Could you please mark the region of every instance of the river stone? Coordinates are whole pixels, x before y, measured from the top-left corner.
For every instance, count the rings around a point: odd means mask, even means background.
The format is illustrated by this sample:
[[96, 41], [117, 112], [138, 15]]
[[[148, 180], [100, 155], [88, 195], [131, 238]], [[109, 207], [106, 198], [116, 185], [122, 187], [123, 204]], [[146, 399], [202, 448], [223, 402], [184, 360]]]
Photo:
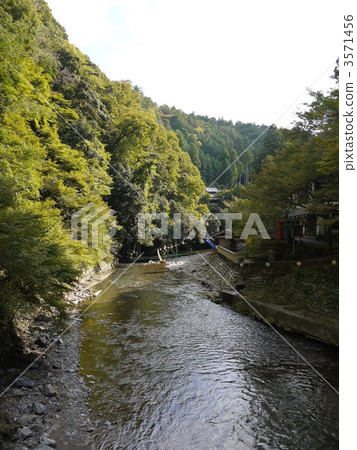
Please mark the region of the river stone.
[[37, 416], [33, 414], [22, 414], [20, 419], [20, 423], [24, 426], [33, 423], [37, 418]]
[[41, 444], [43, 444], [45, 446], [49, 446], [51, 448], [56, 448], [57, 444], [57, 442], [53, 439], [52, 439], [45, 435], [43, 435], [40, 439]]
[[50, 322], [52, 320], [50, 316], [45, 314], [39, 314], [39, 315], [35, 317], [35, 321], [38, 322]]
[[37, 344], [39, 346], [44, 348], [45, 347], [48, 345], [48, 340], [46, 336], [42, 335], [41, 335], [36, 339], [35, 344]]
[[23, 415], [29, 412], [29, 408], [27, 403], [25, 404], [20, 404], [19, 407], [19, 412], [22, 416]]
[[47, 407], [40, 402], [36, 400], [33, 404], [33, 410], [36, 414], [41, 415], [46, 413], [47, 411]]
[[19, 397], [23, 397], [25, 394], [25, 392], [20, 389], [13, 389], [12, 393], [14, 395], [12, 396]]
[[35, 382], [32, 380], [24, 376], [24, 377], [19, 378], [14, 382], [14, 386], [21, 387], [33, 388], [35, 386]]
[[41, 365], [40, 361], [34, 361], [29, 368], [30, 370], [34, 370], [39, 368]]
[[33, 424], [32, 427], [35, 432], [40, 432], [44, 430], [44, 426], [41, 422], [37, 422]]
[[47, 445], [41, 444], [37, 447], [37, 450], [53, 450], [54, 447], [51, 447]]
[[17, 431], [20, 440], [24, 440], [28, 438], [28, 437], [32, 435], [32, 432], [29, 427], [25, 426], [26, 427], [20, 428]]
[[58, 394], [55, 387], [50, 383], [48, 383], [43, 386], [43, 394], [48, 397], [52, 397]]

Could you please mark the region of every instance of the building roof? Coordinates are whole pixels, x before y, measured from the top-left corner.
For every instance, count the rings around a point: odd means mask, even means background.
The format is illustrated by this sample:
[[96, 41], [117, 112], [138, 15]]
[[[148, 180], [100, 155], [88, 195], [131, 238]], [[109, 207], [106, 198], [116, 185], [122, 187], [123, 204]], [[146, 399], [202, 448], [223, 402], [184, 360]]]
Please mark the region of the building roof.
[[206, 190], [208, 193], [216, 193], [221, 191], [215, 187], [207, 187]]
[[308, 215], [309, 213], [308, 209], [306, 207], [298, 206], [295, 210], [291, 211], [288, 215], [290, 217], [295, 217]]

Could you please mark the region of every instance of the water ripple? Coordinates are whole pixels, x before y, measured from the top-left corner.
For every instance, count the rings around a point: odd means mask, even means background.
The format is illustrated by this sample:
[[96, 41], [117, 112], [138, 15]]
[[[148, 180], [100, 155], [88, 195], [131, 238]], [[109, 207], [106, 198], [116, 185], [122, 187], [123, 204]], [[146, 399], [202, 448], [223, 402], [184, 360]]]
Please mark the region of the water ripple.
[[[95, 434], [98, 449], [233, 449], [248, 448], [271, 449], [300, 449], [337, 448], [337, 395], [310, 370], [273, 331], [265, 325], [211, 302], [207, 298], [207, 291], [195, 282], [184, 277], [177, 271], [141, 265], [128, 272], [94, 306], [83, 322], [82, 329], [84, 333], [81, 360], [84, 376], [93, 374], [95, 382], [88, 385], [92, 388], [91, 405], [104, 419], [114, 424], [108, 429], [99, 428]], [[336, 350], [322, 344], [292, 335], [286, 335], [290, 342], [332, 383], [336, 385], [337, 355]]]

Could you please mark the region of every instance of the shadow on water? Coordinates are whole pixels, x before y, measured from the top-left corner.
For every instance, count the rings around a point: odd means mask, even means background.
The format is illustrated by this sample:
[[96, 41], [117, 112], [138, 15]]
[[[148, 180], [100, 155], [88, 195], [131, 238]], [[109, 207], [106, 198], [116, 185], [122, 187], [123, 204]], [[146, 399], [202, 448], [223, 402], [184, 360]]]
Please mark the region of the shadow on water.
[[[98, 448], [155, 449], [197, 449], [238, 448], [321, 449], [338, 448], [338, 395], [325, 383], [268, 327], [261, 323], [213, 303], [207, 299], [207, 289], [173, 268], [156, 265], [136, 265], [126, 273], [105, 293], [85, 316], [82, 327], [83, 337], [81, 364], [87, 385], [92, 389], [91, 406], [104, 420], [114, 424], [104, 431], [101, 427], [95, 436]], [[335, 386], [337, 382], [338, 358], [337, 351], [329, 346], [297, 336], [285, 333], [284, 337]], [[120, 273], [121, 268], [107, 280], [95, 287], [104, 290]], [[196, 264], [194, 256], [187, 264]]]

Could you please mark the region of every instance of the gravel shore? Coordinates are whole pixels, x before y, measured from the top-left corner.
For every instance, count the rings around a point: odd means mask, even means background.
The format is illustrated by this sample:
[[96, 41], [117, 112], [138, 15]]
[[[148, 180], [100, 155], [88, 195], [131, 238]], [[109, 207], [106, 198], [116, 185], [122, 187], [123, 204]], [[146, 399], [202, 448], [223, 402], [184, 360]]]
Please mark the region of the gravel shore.
[[26, 346], [29, 353], [28, 358], [30, 366], [10, 367], [0, 372], [0, 389], [3, 394], [0, 398], [0, 449], [24, 450], [28, 449], [47, 450], [53, 448], [60, 449], [95, 449], [91, 437], [93, 430], [106, 425], [99, 422], [88, 406], [88, 398], [93, 380], [84, 380], [80, 373], [79, 357], [81, 342], [80, 326], [81, 322], [80, 313], [76, 306], [84, 301], [94, 297], [92, 286], [108, 276], [110, 272], [96, 274], [89, 272], [82, 280], [79, 286], [67, 298], [74, 307], [70, 313], [67, 323], [68, 330], [63, 334], [54, 331], [54, 319], [44, 313], [34, 317], [30, 327], [26, 330], [27, 336]]

